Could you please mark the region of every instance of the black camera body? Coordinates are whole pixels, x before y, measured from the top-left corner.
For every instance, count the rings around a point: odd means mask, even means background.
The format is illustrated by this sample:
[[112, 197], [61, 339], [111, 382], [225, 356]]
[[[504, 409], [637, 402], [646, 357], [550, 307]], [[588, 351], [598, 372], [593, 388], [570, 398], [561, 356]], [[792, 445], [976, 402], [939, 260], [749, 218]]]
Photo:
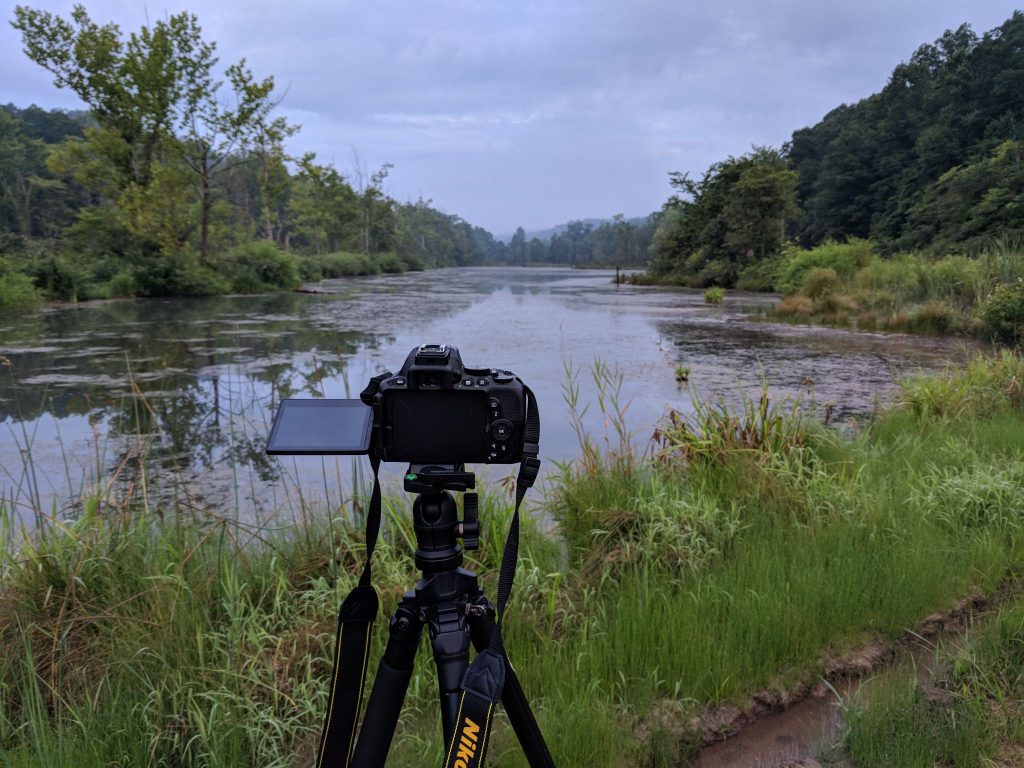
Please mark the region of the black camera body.
[[380, 378], [375, 392], [370, 388], [363, 393], [362, 401], [373, 408], [373, 430], [371, 450], [383, 460], [441, 464], [482, 463], [512, 464], [522, 461], [526, 412], [526, 388], [519, 378], [508, 370], [467, 368], [456, 347], [443, 344], [424, 344], [412, 350], [398, 373]]

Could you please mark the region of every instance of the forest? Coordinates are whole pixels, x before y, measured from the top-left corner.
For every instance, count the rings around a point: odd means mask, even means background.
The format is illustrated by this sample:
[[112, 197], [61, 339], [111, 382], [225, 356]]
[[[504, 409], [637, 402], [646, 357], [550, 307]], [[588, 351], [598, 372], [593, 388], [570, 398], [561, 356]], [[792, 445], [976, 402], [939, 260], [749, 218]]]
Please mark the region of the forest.
[[125, 36], [116, 24], [95, 22], [83, 6], [76, 6], [69, 18], [25, 7], [16, 7], [13, 25], [21, 32], [26, 55], [53, 75], [55, 86], [74, 92], [88, 108], [77, 112], [0, 106], [0, 306], [46, 299], [78, 300], [111, 296], [190, 295], [288, 288], [323, 277], [481, 263], [498, 245], [488, 232], [432, 207], [430, 201], [398, 202], [383, 190], [390, 163], [372, 172], [359, 165], [348, 175], [310, 153], [294, 158], [285, 145], [301, 128], [279, 115], [274, 77], [257, 78], [244, 60], [229, 65], [218, 80], [216, 44], [205, 40], [195, 15], [179, 13]]
[[549, 242], [527, 241], [521, 227], [507, 244], [487, 231], [432, 206], [431, 200], [397, 201], [384, 189], [392, 164], [370, 171], [357, 160], [347, 173], [309, 153], [294, 157], [286, 143], [302, 128], [280, 115], [274, 77], [257, 78], [245, 60], [229, 65], [219, 81], [216, 43], [204, 40], [197, 16], [182, 12], [125, 36], [116, 24], [99, 24], [79, 5], [67, 18], [19, 5], [12, 25], [21, 32], [26, 55], [54, 76], [54, 85], [77, 94], [88, 109], [68, 111], [0, 104], [0, 306], [17, 306], [43, 300], [80, 300], [118, 296], [196, 295], [292, 288], [322, 278], [486, 263], [645, 264], [656, 216], [640, 227], [620, 216], [597, 226], [576, 222]]
[[915, 251], [934, 257], [955, 254], [974, 256], [997, 242], [1018, 242], [1024, 234], [1023, 179], [1019, 126], [1024, 120], [1024, 14], [1017, 12], [1001, 26], [979, 36], [966, 24], [945, 33], [933, 43], [921, 45], [906, 62], [897, 65], [882, 90], [854, 104], [840, 104], [815, 125], [796, 130], [783, 148], [755, 147], [749, 153], [714, 163], [697, 179], [685, 173], [669, 173], [674, 193], [663, 206], [651, 251], [651, 271], [659, 277], [673, 276], [690, 285], [775, 289], [780, 258], [787, 248], [812, 248], [830, 240], [869, 239], [880, 257]]

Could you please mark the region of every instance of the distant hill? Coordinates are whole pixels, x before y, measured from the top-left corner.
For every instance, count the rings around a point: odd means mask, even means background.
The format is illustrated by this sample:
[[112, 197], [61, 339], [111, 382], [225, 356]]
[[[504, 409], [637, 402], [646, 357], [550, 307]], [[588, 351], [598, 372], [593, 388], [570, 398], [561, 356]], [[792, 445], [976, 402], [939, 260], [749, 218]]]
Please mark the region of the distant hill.
[[[563, 233], [567, 229], [570, 222], [566, 222], [553, 227], [541, 230], [527, 230], [525, 233], [527, 242], [536, 238], [546, 243], [554, 236]], [[595, 228], [605, 223], [610, 223], [614, 220], [610, 218], [595, 218], [575, 219], [570, 221], [581, 221], [585, 224]], [[506, 244], [510, 242], [514, 233], [495, 235], [495, 239]], [[625, 220], [629, 223], [638, 226], [646, 221], [646, 217], [632, 217]]]

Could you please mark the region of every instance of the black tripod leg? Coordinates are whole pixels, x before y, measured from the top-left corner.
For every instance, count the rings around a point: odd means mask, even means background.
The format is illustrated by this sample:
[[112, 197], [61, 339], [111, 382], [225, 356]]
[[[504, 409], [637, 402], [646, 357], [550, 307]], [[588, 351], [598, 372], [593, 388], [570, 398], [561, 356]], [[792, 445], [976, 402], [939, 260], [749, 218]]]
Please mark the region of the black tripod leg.
[[353, 768], [383, 768], [399, 718], [412, 673], [417, 646], [422, 633], [423, 624], [415, 609], [415, 594], [411, 592], [404, 595], [391, 620], [389, 628], [389, 639], [377, 671], [359, 735], [353, 755], [352, 764]]
[[[556, 768], [518, 678], [506, 654], [503, 654], [505, 673], [505, 680], [501, 700], [503, 706], [531, 768]], [[495, 626], [493, 609], [486, 597], [480, 596], [475, 602], [469, 620], [472, 643], [478, 652], [485, 650], [489, 645], [492, 632]]]

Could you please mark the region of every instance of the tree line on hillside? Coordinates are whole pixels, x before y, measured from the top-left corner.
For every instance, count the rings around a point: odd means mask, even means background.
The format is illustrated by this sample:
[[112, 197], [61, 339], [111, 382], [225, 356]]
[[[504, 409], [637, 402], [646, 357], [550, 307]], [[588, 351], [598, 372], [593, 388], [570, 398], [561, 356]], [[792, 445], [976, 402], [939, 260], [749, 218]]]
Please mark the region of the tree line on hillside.
[[538, 237], [527, 238], [525, 230], [520, 226], [507, 244], [495, 253], [496, 260], [514, 265], [547, 264], [577, 267], [592, 266], [642, 267], [646, 265], [653, 236], [660, 220], [661, 213], [657, 212], [641, 220], [628, 220], [621, 214], [617, 214], [610, 220], [593, 223], [580, 220], [572, 220], [545, 241]]
[[183, 12], [126, 35], [114, 24], [97, 24], [80, 5], [67, 18], [19, 5], [12, 25], [21, 32], [26, 55], [54, 75], [55, 86], [73, 91], [89, 109], [79, 112], [0, 106], [0, 305], [36, 298], [77, 299], [116, 295], [183, 295], [293, 287], [303, 278], [483, 263], [503, 247], [486, 230], [432, 208], [428, 200], [400, 204], [383, 191], [390, 164], [371, 174], [360, 168], [348, 177], [312, 154], [291, 158], [284, 145], [300, 128], [277, 114], [273, 77], [257, 78], [244, 60], [229, 65], [219, 79], [215, 43], [204, 41], [196, 16]]
[[810, 248], [832, 240], [869, 239], [882, 257], [916, 250], [925, 258], [947, 254], [975, 255], [997, 242], [1024, 243], [1024, 172], [1021, 144], [1024, 130], [1024, 14], [1016, 12], [1005, 23], [979, 37], [967, 24], [945, 33], [933, 44], [921, 45], [908, 61], [897, 65], [883, 90], [857, 103], [836, 108], [815, 125], [798, 130], [783, 148], [755, 147], [751, 152], [713, 164], [698, 180], [680, 172], [669, 175], [675, 193], [664, 203], [652, 242], [650, 270], [654, 278], [693, 285], [774, 289], [786, 249]]

